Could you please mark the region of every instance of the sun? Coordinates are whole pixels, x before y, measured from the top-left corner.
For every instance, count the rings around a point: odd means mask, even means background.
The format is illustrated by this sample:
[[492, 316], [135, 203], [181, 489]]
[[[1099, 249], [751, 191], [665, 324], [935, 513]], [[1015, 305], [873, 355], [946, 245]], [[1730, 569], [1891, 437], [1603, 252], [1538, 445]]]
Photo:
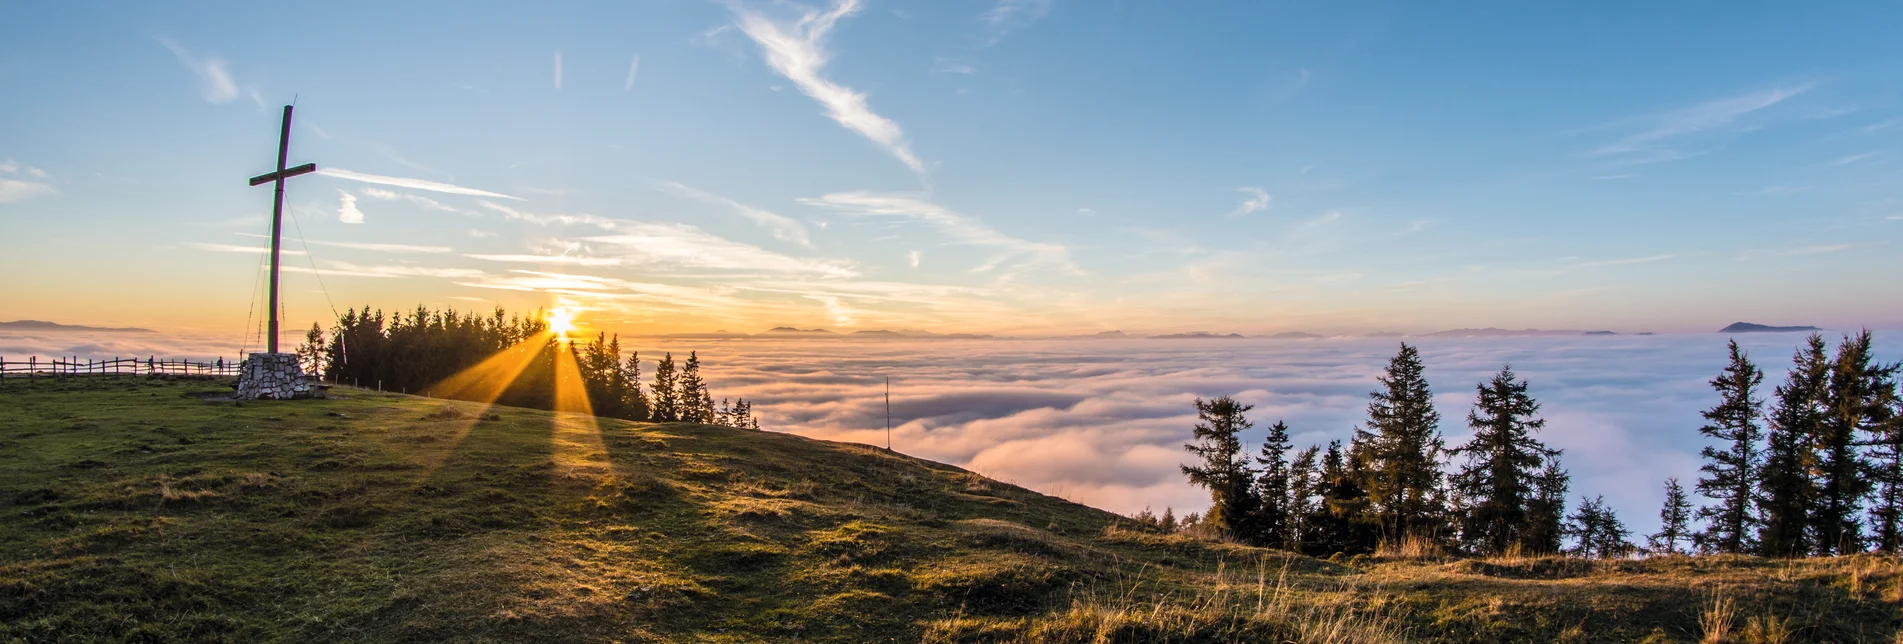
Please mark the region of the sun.
[[565, 337], [575, 330], [575, 310], [563, 307], [558, 307], [550, 311], [547, 316], [549, 331], [558, 335]]

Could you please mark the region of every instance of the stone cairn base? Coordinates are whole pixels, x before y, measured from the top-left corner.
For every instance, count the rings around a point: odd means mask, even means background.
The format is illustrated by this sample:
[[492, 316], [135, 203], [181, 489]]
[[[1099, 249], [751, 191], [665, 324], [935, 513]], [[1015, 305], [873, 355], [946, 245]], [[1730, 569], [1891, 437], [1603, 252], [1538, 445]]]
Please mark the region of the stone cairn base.
[[251, 353], [241, 367], [238, 387], [234, 397], [240, 400], [274, 399], [279, 400], [320, 398], [323, 394], [315, 382], [303, 373], [297, 355], [292, 353]]

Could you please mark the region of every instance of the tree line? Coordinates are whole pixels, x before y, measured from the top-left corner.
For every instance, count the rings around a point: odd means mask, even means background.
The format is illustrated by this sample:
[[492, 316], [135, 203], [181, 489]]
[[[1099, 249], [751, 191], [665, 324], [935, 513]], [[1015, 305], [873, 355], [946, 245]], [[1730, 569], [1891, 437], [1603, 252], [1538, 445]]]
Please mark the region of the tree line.
[[557, 370], [558, 352], [568, 352], [595, 416], [655, 422], [691, 422], [757, 429], [759, 425], [748, 401], [741, 399], [716, 403], [702, 375], [702, 364], [695, 351], [678, 364], [668, 352], [658, 361], [652, 380], [643, 386], [639, 352], [622, 353], [617, 336], [598, 334], [586, 344], [551, 334], [541, 310], [530, 316], [511, 315], [499, 307], [489, 316], [420, 307], [406, 314], [389, 315], [367, 307], [345, 311], [329, 331], [314, 323], [298, 351], [307, 372], [321, 375], [327, 381], [454, 398], [459, 392], [439, 389], [436, 385], [495, 356], [516, 351], [522, 368], [491, 402], [540, 409], [555, 409], [557, 379], [566, 376]]
[[[1246, 414], [1253, 408], [1226, 396], [1194, 402], [1199, 417], [1186, 448], [1195, 460], [1181, 468], [1191, 483], [1210, 490], [1212, 504], [1204, 514], [1140, 513], [1137, 519], [1163, 529], [1194, 532], [1317, 555], [1366, 553], [1411, 539], [1473, 555], [1564, 553], [1596, 558], [1623, 557], [1643, 550], [1602, 497], [1585, 497], [1567, 514], [1568, 472], [1560, 465], [1561, 452], [1536, 438], [1545, 425], [1528, 384], [1507, 367], [1479, 385], [1466, 420], [1473, 437], [1461, 446], [1445, 445], [1418, 349], [1403, 343], [1370, 395], [1366, 418], [1349, 439], [1293, 451], [1285, 422], [1270, 426], [1256, 456], [1246, 453], [1240, 436], [1254, 426]], [[1701, 433], [1717, 442], [1701, 451], [1705, 463], [1694, 489], [1711, 502], [1696, 509], [1677, 479], [1666, 479], [1660, 532], [1645, 537], [1649, 553], [1747, 553], [1775, 556], [1847, 554], [1872, 548], [1896, 553], [1903, 544], [1903, 409], [1896, 379], [1900, 365], [1875, 363], [1869, 331], [1845, 336], [1833, 357], [1822, 335], [1812, 335], [1796, 353], [1793, 368], [1767, 412], [1756, 393], [1764, 375], [1732, 341], [1728, 367], [1710, 383], [1721, 400], [1705, 413]]]
[[1876, 362], [1869, 330], [1843, 337], [1833, 353], [1822, 334], [1813, 334], [1797, 349], [1785, 381], [1774, 387], [1768, 411], [1759, 393], [1765, 375], [1733, 341], [1729, 345], [1729, 364], [1710, 384], [1720, 397], [1719, 403], [1705, 412], [1700, 432], [1716, 443], [1701, 450], [1704, 464], [1694, 490], [1712, 502], [1694, 511], [1677, 479], [1666, 479], [1660, 533], [1650, 536], [1650, 548], [1661, 553], [1689, 552], [1753, 554], [1782, 557], [1841, 555], [1872, 550], [1894, 553], [1903, 548], [1903, 402], [1899, 401], [1897, 376], [1903, 365]]

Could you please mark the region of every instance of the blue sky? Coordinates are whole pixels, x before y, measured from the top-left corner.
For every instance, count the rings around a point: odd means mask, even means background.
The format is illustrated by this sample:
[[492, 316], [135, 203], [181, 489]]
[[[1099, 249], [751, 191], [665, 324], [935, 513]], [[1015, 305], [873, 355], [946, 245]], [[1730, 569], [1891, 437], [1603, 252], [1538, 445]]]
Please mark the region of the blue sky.
[[252, 306], [270, 193], [241, 181], [271, 168], [279, 106], [298, 98], [291, 162], [313, 161], [330, 173], [291, 181], [286, 266], [289, 319], [323, 320], [332, 306], [576, 307], [587, 325], [630, 332], [755, 331], [778, 325], [1052, 334], [1120, 329], [1143, 332], [1421, 331], [1470, 326], [1707, 331], [1733, 321], [1895, 328], [1903, 323], [1894, 284], [1903, 219], [1903, 65], [1893, 29], [1903, 8], [1872, 3], [1752, 4], [1423, 5], [1408, 3], [917, 2], [869, 0], [843, 3], [683, 2], [537, 6], [338, 3], [213, 7], [60, 3], [15, 7], [0, 32], [0, 271], [10, 276], [0, 318], [238, 330]]

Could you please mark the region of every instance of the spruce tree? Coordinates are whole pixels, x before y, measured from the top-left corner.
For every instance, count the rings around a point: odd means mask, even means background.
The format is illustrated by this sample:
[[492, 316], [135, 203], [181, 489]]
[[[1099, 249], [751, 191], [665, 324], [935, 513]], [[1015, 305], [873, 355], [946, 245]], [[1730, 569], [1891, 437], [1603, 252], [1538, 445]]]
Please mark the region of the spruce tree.
[[1811, 552], [1811, 506], [1819, 494], [1812, 473], [1817, 467], [1815, 440], [1822, 433], [1823, 407], [1830, 371], [1830, 361], [1822, 335], [1812, 334], [1796, 353], [1785, 383], [1775, 389], [1775, 405], [1767, 415], [1768, 439], [1760, 475], [1757, 501], [1760, 520], [1759, 552], [1768, 556], [1795, 557]]
[[1315, 502], [1318, 486], [1317, 460], [1320, 448], [1312, 445], [1297, 453], [1290, 463], [1287, 508], [1288, 523], [1285, 548], [1294, 551], [1306, 551], [1304, 544], [1314, 512]]
[[1889, 413], [1886, 421], [1877, 426], [1872, 442], [1871, 460], [1874, 470], [1872, 479], [1876, 486], [1876, 504], [1871, 510], [1875, 543], [1875, 547], [1883, 552], [1896, 553], [1903, 550], [1903, 395], [1899, 395], [1898, 386], [1891, 382], [1883, 396], [1888, 400]]
[[1257, 542], [1265, 546], [1287, 548], [1293, 540], [1291, 530], [1290, 473], [1286, 455], [1290, 446], [1287, 425], [1279, 421], [1270, 427], [1256, 461], [1261, 467], [1261, 473], [1256, 482], [1256, 494], [1260, 501], [1258, 521], [1259, 536]]
[[1812, 514], [1813, 550], [1818, 555], [1847, 554], [1863, 549], [1861, 516], [1862, 503], [1873, 487], [1869, 474], [1871, 466], [1858, 448], [1858, 437], [1864, 433], [1879, 433], [1891, 415], [1885, 392], [1894, 388], [1893, 379], [1898, 366], [1873, 364], [1870, 333], [1866, 330], [1855, 336], [1845, 336], [1832, 363], [1825, 397], [1824, 416], [1816, 442], [1818, 491]]
[[1361, 487], [1366, 491], [1372, 513], [1378, 522], [1382, 538], [1398, 542], [1411, 534], [1437, 531], [1441, 501], [1437, 497], [1442, 477], [1438, 464], [1445, 446], [1438, 429], [1440, 417], [1433, 405], [1432, 395], [1424, 376], [1424, 367], [1417, 349], [1402, 342], [1399, 352], [1390, 361], [1383, 376], [1377, 379], [1382, 388], [1370, 394], [1367, 423], [1356, 431], [1356, 441], [1365, 464]]
[[1159, 521], [1158, 526], [1163, 533], [1172, 533], [1176, 532], [1178, 528], [1177, 521], [1172, 508], [1167, 506]]
[[1589, 559], [1605, 559], [1624, 556], [1634, 546], [1627, 540], [1629, 532], [1610, 507], [1605, 504], [1603, 496], [1587, 499], [1582, 496], [1580, 505], [1576, 512], [1567, 518], [1565, 532], [1576, 540], [1575, 546], [1567, 552]]
[[1533, 479], [1534, 494], [1527, 504], [1527, 518], [1521, 541], [1522, 551], [1536, 553], [1554, 553], [1560, 551], [1564, 535], [1565, 499], [1570, 485], [1570, 477], [1568, 472], [1560, 468], [1557, 457], [1561, 451], [1554, 450], [1542, 469]]
[[624, 404], [630, 419], [649, 419], [652, 415], [647, 396], [642, 392], [640, 368], [640, 360], [638, 352], [632, 352], [620, 367], [620, 377], [626, 384], [626, 400]]
[[1755, 551], [1756, 518], [1752, 504], [1757, 492], [1756, 478], [1761, 467], [1758, 443], [1761, 437], [1758, 421], [1762, 403], [1755, 395], [1756, 388], [1764, 376], [1734, 341], [1729, 342], [1729, 363], [1720, 376], [1709, 382], [1722, 398], [1717, 405], [1702, 413], [1708, 423], [1698, 429], [1706, 437], [1720, 441], [1719, 446], [1705, 446], [1700, 453], [1707, 462], [1700, 469], [1704, 474], [1696, 484], [1697, 492], [1718, 503], [1698, 509], [1698, 517], [1706, 522], [1706, 529], [1699, 537], [1700, 542], [1719, 553], [1742, 553]]
[[1185, 449], [1200, 458], [1200, 464], [1179, 466], [1192, 484], [1209, 489], [1213, 503], [1201, 521], [1220, 534], [1243, 540], [1254, 539], [1253, 521], [1258, 505], [1254, 492], [1255, 473], [1242, 449], [1240, 434], [1253, 426], [1244, 414], [1253, 407], [1239, 403], [1228, 395], [1209, 400], [1195, 399], [1199, 422], [1194, 426], [1192, 436], [1197, 442], [1184, 445]]
[[686, 422], [704, 423], [711, 424], [716, 422], [712, 401], [700, 372], [701, 364], [695, 351], [690, 351], [690, 356], [681, 367], [678, 380], [678, 395], [679, 419]]
[[1343, 451], [1341, 441], [1331, 441], [1322, 455], [1316, 483], [1319, 502], [1313, 507], [1304, 527], [1303, 546], [1306, 552], [1317, 555], [1338, 553], [1351, 554], [1372, 552], [1376, 539], [1373, 525], [1367, 519], [1368, 498], [1359, 483], [1360, 478], [1354, 453]]
[[[1509, 367], [1504, 368], [1488, 382], [1477, 385], [1477, 400], [1467, 419], [1474, 435], [1468, 443], [1450, 451], [1466, 458], [1466, 462], [1452, 478], [1453, 487], [1461, 502], [1460, 536], [1469, 549], [1479, 554], [1499, 554], [1516, 544], [1533, 551], [1548, 551], [1557, 530], [1553, 530], [1551, 515], [1563, 506], [1565, 473], [1557, 468], [1558, 450], [1549, 449], [1532, 435], [1544, 427], [1545, 421], [1537, 416], [1540, 406], [1528, 393], [1528, 384], [1517, 379]], [[1544, 500], [1538, 517], [1529, 514], [1529, 504], [1536, 500]]]
[[674, 363], [670, 352], [664, 354], [663, 359], [657, 363], [654, 379], [650, 389], [650, 419], [655, 422], [670, 422], [682, 420], [681, 393]]
[[1691, 507], [1686, 494], [1676, 477], [1670, 477], [1665, 480], [1665, 497], [1660, 513], [1661, 530], [1647, 537], [1649, 549], [1656, 554], [1679, 554], [1678, 543], [1683, 540], [1688, 540], [1690, 535], [1689, 522]]

